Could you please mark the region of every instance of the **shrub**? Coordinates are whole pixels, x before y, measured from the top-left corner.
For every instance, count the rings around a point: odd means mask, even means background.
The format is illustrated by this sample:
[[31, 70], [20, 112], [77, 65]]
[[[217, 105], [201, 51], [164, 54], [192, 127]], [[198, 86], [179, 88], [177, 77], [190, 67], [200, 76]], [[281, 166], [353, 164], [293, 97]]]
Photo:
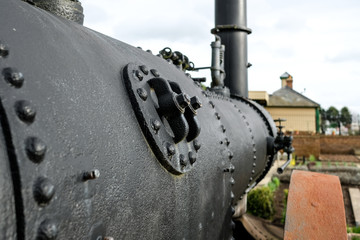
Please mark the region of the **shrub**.
[[309, 161], [311, 162], [315, 162], [316, 161], [316, 157], [315, 156], [311, 154], [309, 157]]
[[280, 185], [280, 181], [277, 177], [273, 177], [272, 179], [273, 180], [269, 182], [267, 186], [268, 186], [271, 192], [275, 192], [276, 190]]
[[247, 204], [248, 212], [255, 216], [257, 216], [266, 219], [271, 219], [275, 212], [274, 205], [274, 197], [273, 192], [268, 186], [264, 186], [262, 187], [256, 188], [249, 192], [247, 199]]

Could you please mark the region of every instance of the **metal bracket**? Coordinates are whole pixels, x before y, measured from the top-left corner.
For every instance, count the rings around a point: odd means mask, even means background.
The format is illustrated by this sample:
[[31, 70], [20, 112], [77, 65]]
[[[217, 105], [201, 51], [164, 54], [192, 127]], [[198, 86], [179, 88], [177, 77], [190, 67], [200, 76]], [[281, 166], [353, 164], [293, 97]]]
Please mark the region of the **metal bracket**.
[[154, 69], [148, 70], [146, 66], [138, 64], [130, 63], [123, 69], [123, 75], [126, 88], [134, 111], [143, 133], [150, 147], [161, 164], [170, 172], [178, 175], [186, 172], [192, 169], [196, 160], [196, 155], [198, 148], [195, 140], [200, 133], [200, 125], [197, 119], [197, 109], [201, 107], [201, 103], [198, 97], [195, 96], [191, 98], [181, 90], [181, 88], [176, 82], [168, 81], [161, 77], [159, 72]]

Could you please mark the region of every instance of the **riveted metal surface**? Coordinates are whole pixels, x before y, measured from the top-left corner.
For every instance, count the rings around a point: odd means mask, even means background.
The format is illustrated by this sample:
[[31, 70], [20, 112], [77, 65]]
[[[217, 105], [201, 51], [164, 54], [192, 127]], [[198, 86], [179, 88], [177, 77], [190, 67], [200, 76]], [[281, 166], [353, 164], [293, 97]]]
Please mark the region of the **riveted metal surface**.
[[294, 170], [292, 173], [288, 196], [287, 205], [284, 240], [301, 239], [318, 239], [341, 240], [347, 240], [345, 212], [340, 180], [337, 176]]
[[[185, 72], [161, 58], [47, 13], [20, 0], [0, 1], [1, 44], [9, 50], [1, 50], [0, 71], [10, 68], [22, 73], [23, 81], [21, 87], [16, 87], [1, 75], [0, 88], [0, 108], [3, 145], [0, 145], [1, 169], [11, 175], [0, 179], [3, 191], [12, 191], [9, 195], [0, 194], [0, 206], [10, 206], [6, 209], [0, 208], [8, 220], [0, 222], [1, 239], [75, 239], [95, 239], [99, 236], [117, 239], [145, 239], [150, 236], [154, 239], [229, 239], [231, 235], [232, 203], [246, 190], [250, 174], [254, 181], [264, 165], [265, 139], [269, 134], [266, 125], [257, 111], [240, 101], [218, 97], [204, 91]], [[195, 131], [194, 135], [176, 142], [167, 131], [168, 127], [155, 108], [156, 99], [152, 94], [148, 80], [159, 77], [170, 81], [172, 90], [177, 94], [176, 84], [192, 98], [183, 115], [187, 122], [196, 115], [198, 122], [194, 121], [188, 126], [201, 126], [201, 131]], [[136, 63], [136, 73], [130, 75], [131, 83], [140, 85], [132, 90], [135, 99], [139, 106], [151, 105], [154, 111], [140, 122], [130, 100], [125, 84], [129, 63]], [[149, 142], [147, 135], [151, 135], [162, 148], [158, 155]], [[177, 164], [167, 168], [158, 158], [165, 153], [166, 161], [173, 158]], [[250, 128], [256, 145], [256, 156], [253, 156]], [[249, 129], [239, 113], [238, 109], [249, 119]], [[180, 95], [178, 100], [184, 107], [187, 97]], [[251, 175], [254, 159], [256, 159], [255, 173]], [[49, 179], [45, 184], [38, 179]], [[184, 116], [189, 108], [189, 116]], [[142, 112], [151, 111], [144, 108]]]

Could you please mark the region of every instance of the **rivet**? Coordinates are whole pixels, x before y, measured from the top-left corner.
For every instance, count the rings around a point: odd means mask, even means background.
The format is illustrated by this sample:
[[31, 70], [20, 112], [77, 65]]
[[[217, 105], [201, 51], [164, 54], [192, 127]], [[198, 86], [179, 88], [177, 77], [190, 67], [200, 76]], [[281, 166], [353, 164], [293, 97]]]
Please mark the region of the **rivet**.
[[216, 112], [215, 115], [218, 120], [220, 120], [221, 117], [220, 117], [219, 113]]
[[235, 166], [231, 164], [230, 165], [230, 171], [232, 174], [235, 170]]
[[54, 221], [52, 220], [46, 219], [41, 223], [39, 228], [38, 231], [38, 235], [36, 239], [39, 240], [51, 240], [56, 239], [57, 234], [58, 232], [57, 227]]
[[234, 158], [233, 157], [233, 152], [229, 150], [228, 153], [229, 160], [230, 159]]
[[34, 198], [37, 202], [39, 205], [43, 205], [47, 203], [51, 200], [54, 195], [55, 191], [55, 188], [51, 181], [48, 179], [43, 177], [39, 177], [36, 181], [34, 185], [33, 194], [34, 194]]
[[160, 54], [155, 55], [161, 58], [162, 58], [164, 57]]
[[102, 240], [114, 240], [114, 238], [112, 237], [104, 237], [104, 239]]
[[255, 156], [254, 155], [253, 160], [256, 161], [257, 157]]
[[197, 139], [196, 138], [193, 142], [193, 145], [196, 151], [198, 151], [200, 149], [201, 145]]
[[25, 147], [28, 158], [32, 161], [36, 163], [40, 163], [43, 159], [45, 155], [47, 149], [45, 143], [40, 139], [36, 137], [29, 137], [26, 141], [26, 145]]
[[211, 101], [209, 101], [209, 103], [213, 109], [215, 107], [214, 103]]
[[187, 73], [185, 73], [186, 76], [190, 78], [191, 78], [191, 74]]
[[142, 49], [139, 45], [137, 48], [142, 50]]
[[170, 65], [172, 62], [172, 60], [170, 59], [166, 59], [166, 60]]
[[171, 143], [167, 143], [167, 152], [169, 156], [171, 156], [175, 154], [175, 148]]
[[250, 187], [252, 185], [248, 184], [247, 187]]
[[158, 77], [160, 76], [159, 72], [155, 69], [151, 69], [150, 72], [151, 72], [153, 76]]
[[254, 174], [255, 172], [255, 170], [252, 170], [251, 173]]
[[152, 54], [152, 51], [151, 50], [147, 50], [145, 51]]
[[149, 71], [146, 65], [142, 65], [139, 67], [142, 72], [146, 75], [148, 75]]
[[224, 140], [226, 145], [229, 146], [230, 142], [228, 138], [224, 138], [226, 139]]
[[250, 183], [253, 179], [251, 176], [249, 179], [249, 181]]
[[30, 102], [23, 100], [16, 102], [15, 106], [16, 112], [18, 116], [22, 121], [29, 122], [33, 122], [34, 119], [36, 114], [36, 109], [32, 106]]
[[256, 167], [256, 163], [253, 163], [253, 167]]
[[83, 181], [92, 180], [96, 179], [100, 177], [100, 171], [96, 169], [94, 169], [94, 170], [86, 172], [83, 173], [82, 177]]
[[230, 178], [230, 182], [232, 186], [233, 184], [234, 186], [235, 182], [234, 178]]
[[135, 73], [136, 78], [140, 81], [142, 81], [143, 80], [143, 76], [141, 72], [139, 70], [135, 70], [134, 75]]
[[185, 156], [182, 154], [180, 154], [179, 157], [181, 166], [185, 167], [187, 164], [187, 162]]
[[189, 159], [191, 164], [194, 164], [196, 161], [196, 154], [193, 152], [189, 152]]
[[6, 81], [10, 84], [17, 88], [19, 88], [23, 85], [24, 79], [23, 74], [20, 72], [16, 70], [18, 69], [12, 68], [5, 68], [2, 72], [3, 75]]
[[233, 192], [231, 190], [230, 196], [231, 200], [234, 200], [235, 196]]
[[148, 95], [147, 91], [143, 88], [139, 88], [138, 87], [137, 92], [140, 98], [144, 101], [146, 101], [148, 96]]
[[224, 125], [221, 125], [222, 132], [225, 133], [226, 131], [226, 127], [225, 129]]
[[155, 119], [154, 118], [151, 122], [152, 126], [152, 128], [155, 130], [156, 134], [161, 127], [161, 124], [159, 120]]
[[8, 56], [9, 54], [9, 48], [4, 44], [0, 43], [0, 58], [4, 58]]

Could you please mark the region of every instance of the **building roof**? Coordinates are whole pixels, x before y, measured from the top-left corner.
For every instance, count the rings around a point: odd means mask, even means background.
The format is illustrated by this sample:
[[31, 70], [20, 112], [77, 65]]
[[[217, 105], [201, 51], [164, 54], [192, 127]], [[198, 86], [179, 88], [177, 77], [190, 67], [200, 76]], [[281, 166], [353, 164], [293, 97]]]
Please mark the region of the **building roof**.
[[269, 96], [269, 100], [268, 107], [316, 107], [320, 107], [320, 105], [301, 94], [291, 88], [287, 86], [284, 87], [276, 91], [271, 95]]
[[290, 76], [292, 76], [288, 73], [287, 72], [283, 73], [280, 77], [280, 79], [286, 79]]

